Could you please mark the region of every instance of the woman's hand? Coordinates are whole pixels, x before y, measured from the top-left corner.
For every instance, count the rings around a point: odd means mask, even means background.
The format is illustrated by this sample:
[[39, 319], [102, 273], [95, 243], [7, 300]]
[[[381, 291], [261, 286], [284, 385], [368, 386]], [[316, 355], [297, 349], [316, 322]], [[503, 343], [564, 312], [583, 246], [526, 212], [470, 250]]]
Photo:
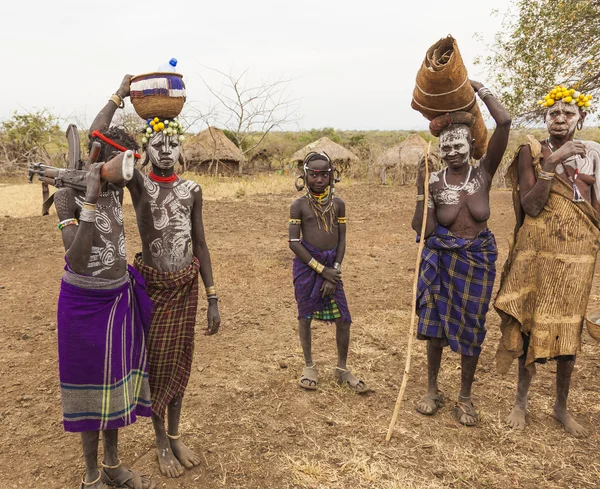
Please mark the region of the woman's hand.
[[477, 81], [473, 80], [469, 80], [470, 83], [475, 92], [476, 92], [484, 86], [483, 84]]
[[130, 96], [130, 84], [132, 76], [133, 75], [125, 75], [125, 76], [122, 81], [120, 86], [116, 93], [121, 99], [123, 99]]

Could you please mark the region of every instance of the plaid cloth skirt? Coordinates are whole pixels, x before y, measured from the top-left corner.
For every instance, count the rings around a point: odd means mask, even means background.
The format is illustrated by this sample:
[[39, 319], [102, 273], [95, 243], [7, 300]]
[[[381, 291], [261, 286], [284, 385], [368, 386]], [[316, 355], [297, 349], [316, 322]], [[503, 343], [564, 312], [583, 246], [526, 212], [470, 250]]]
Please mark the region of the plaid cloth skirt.
[[200, 266], [196, 257], [189, 266], [176, 272], [161, 272], [145, 264], [140, 253], [135, 258], [134, 265], [146, 281], [147, 292], [152, 304], [152, 316], [148, 339], [148, 368], [150, 387], [152, 398], [152, 411], [163, 419], [168, 405], [174, 397], [183, 396], [190, 376], [194, 349], [194, 333], [198, 302], [198, 274]]
[[423, 251], [417, 290], [417, 311], [419, 318], [417, 338], [422, 339], [439, 338], [445, 344], [449, 344], [452, 350], [462, 355], [479, 356], [486, 333], [485, 322], [496, 273], [497, 248], [494, 236], [489, 230], [482, 231], [473, 239], [466, 239], [456, 236], [443, 226], [437, 225], [433, 233], [426, 241]]

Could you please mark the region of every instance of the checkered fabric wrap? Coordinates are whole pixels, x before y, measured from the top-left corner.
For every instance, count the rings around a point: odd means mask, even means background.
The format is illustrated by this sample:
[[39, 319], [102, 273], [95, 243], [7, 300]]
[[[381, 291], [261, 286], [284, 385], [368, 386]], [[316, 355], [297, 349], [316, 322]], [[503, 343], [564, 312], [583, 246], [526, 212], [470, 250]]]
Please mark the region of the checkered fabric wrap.
[[314, 311], [313, 318], [317, 320], [328, 321], [333, 321], [336, 319], [341, 318], [341, 313], [340, 315], [339, 309], [334, 299], [331, 297], [329, 303], [325, 303], [321, 311]]
[[[333, 313], [332, 300], [338, 309], [340, 319], [345, 323], [352, 323], [342, 282], [338, 282], [336, 289], [331, 297], [322, 298], [321, 287], [324, 281], [323, 277], [296, 256], [293, 261], [293, 276], [295, 295], [298, 307], [298, 319], [305, 318], [311, 318], [319, 320], [330, 321], [334, 319], [325, 319]], [[337, 254], [337, 247], [331, 250], [324, 251], [312, 246], [304, 241], [302, 243], [311, 256], [327, 267], [332, 267]]]
[[198, 274], [200, 266], [196, 258], [187, 268], [174, 272], [161, 272], [144, 264], [140, 252], [135, 259], [134, 266], [142, 275], [146, 282], [146, 289], [152, 303], [152, 319], [147, 343], [148, 355], [148, 369], [153, 412], [164, 419], [166, 408], [173, 398], [184, 394], [190, 376], [194, 346], [194, 331], [198, 302]]
[[464, 239], [456, 236], [443, 226], [437, 225], [433, 233], [427, 240], [423, 250], [417, 292], [417, 311], [419, 315], [418, 339], [426, 339], [432, 337], [447, 340], [452, 350], [463, 355], [478, 356], [486, 334], [485, 321], [489, 305], [496, 272], [495, 264], [497, 257], [496, 241], [491, 231], [485, 230], [479, 233], [475, 239]]

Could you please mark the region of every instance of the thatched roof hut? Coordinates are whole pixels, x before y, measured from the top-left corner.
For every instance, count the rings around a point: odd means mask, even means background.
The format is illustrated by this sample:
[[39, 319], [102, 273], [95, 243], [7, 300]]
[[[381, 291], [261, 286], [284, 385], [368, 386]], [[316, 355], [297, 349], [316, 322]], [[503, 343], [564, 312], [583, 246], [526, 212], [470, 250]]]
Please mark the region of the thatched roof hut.
[[358, 161], [358, 157], [349, 150], [326, 137], [323, 137], [309, 144], [292, 155], [291, 160], [300, 166], [308, 153], [313, 151], [320, 152], [325, 152], [331, 159], [338, 170], [343, 171], [348, 170], [352, 162]]
[[240, 165], [243, 160], [243, 156], [241, 152], [227, 137], [220, 129], [213, 127], [212, 126], [187, 140], [185, 144], [185, 153], [186, 165], [189, 170], [201, 173], [231, 175], [237, 175], [240, 170]]
[[[403, 184], [416, 178], [418, 166], [421, 159], [424, 155], [428, 145], [427, 141], [417, 134], [411, 134], [408, 138], [399, 144], [387, 149], [380, 157], [377, 164], [380, 170], [381, 183], [386, 183], [388, 175], [394, 180], [398, 177]], [[431, 154], [434, 161], [434, 166], [437, 166], [439, 158], [433, 147]]]

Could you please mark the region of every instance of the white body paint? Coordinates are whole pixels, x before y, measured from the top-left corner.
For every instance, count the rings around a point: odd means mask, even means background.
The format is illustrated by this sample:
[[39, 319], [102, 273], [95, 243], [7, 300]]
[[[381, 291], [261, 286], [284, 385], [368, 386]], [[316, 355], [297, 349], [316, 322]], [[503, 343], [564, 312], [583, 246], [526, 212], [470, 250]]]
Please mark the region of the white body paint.
[[[123, 226], [123, 214], [118, 191], [110, 190], [100, 193], [96, 211], [95, 225], [100, 237], [100, 242], [96, 241], [92, 248], [88, 268], [91, 275], [96, 276], [109, 269], [114, 265], [117, 259], [121, 259], [126, 260], [126, 243]], [[105, 236], [112, 233], [115, 227], [120, 228], [120, 232], [117, 243], [117, 247]], [[77, 206], [81, 211], [84, 200], [84, 196], [75, 196], [75, 202]]]

